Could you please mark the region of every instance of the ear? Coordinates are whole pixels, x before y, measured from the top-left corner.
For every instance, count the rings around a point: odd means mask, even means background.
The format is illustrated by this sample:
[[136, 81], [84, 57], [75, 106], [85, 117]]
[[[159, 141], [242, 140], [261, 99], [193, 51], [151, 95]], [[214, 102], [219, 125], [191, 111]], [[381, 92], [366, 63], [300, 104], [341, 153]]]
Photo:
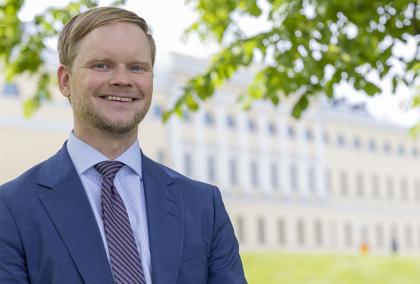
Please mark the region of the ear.
[[58, 83], [60, 91], [64, 96], [69, 98], [71, 94], [70, 89], [69, 82], [70, 84], [70, 69], [68, 66], [61, 64], [60, 64], [57, 70], [57, 73]]

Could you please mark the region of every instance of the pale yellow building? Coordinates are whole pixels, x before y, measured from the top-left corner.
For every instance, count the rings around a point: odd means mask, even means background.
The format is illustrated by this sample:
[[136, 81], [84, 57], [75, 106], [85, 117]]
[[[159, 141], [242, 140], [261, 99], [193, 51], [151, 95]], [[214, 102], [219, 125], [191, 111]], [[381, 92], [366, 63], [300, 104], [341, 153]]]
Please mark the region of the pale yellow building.
[[[173, 117], [166, 125], [162, 123], [160, 115], [181, 94], [183, 83], [188, 77], [205, 69], [205, 62], [175, 54], [159, 57], [155, 73], [155, 92], [152, 107], [140, 129], [139, 138], [142, 149], [149, 156], [193, 178], [217, 184], [221, 190], [243, 250], [274, 250], [324, 252], [358, 253], [361, 244], [366, 244], [373, 254], [389, 254], [393, 247], [403, 254], [420, 254], [420, 172], [419, 141], [410, 139], [405, 128], [379, 122], [369, 116], [361, 106], [350, 106], [340, 100], [330, 103], [319, 101], [298, 121], [291, 119], [289, 106], [273, 107], [270, 103], [259, 102], [248, 112], [242, 111], [235, 103], [237, 95], [245, 91], [246, 84], [253, 78], [251, 72], [242, 72], [218, 92], [214, 99], [204, 103], [197, 113], [186, 113], [183, 119]], [[30, 121], [23, 118], [21, 105], [24, 97], [30, 94], [33, 87], [29, 78], [21, 78], [12, 84], [0, 83], [0, 183], [7, 181], [57, 151], [65, 140], [72, 126], [71, 109], [64, 98], [57, 98], [53, 103], [46, 103]]]

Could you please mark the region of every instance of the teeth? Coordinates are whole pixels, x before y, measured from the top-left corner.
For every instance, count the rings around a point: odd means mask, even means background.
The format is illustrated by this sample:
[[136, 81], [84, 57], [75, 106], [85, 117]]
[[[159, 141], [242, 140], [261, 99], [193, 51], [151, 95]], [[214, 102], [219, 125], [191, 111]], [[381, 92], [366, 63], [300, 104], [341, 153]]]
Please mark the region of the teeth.
[[131, 98], [124, 97], [110, 96], [106, 96], [105, 99], [109, 101], [118, 101], [127, 102], [131, 102], [134, 100]]

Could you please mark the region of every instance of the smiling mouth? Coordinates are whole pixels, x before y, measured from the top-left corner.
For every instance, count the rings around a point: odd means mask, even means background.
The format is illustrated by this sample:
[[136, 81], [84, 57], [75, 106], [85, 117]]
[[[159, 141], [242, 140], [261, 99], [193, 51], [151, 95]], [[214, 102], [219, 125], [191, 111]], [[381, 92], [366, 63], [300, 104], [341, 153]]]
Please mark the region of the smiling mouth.
[[136, 99], [127, 97], [111, 96], [103, 96], [100, 98], [102, 98], [108, 101], [112, 101], [125, 102], [132, 102]]

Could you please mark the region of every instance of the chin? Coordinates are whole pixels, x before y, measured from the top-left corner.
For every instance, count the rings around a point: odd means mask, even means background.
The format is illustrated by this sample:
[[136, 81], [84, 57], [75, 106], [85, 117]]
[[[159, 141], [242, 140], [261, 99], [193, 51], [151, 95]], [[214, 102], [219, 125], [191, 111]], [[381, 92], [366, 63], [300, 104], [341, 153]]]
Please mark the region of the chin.
[[146, 114], [146, 112], [139, 112], [132, 115], [124, 114], [127, 116], [123, 117], [113, 116], [101, 115], [98, 113], [87, 113], [90, 115], [85, 116], [85, 119], [90, 121], [91, 124], [97, 129], [99, 129], [105, 132], [117, 134], [122, 134], [131, 132], [137, 129], [138, 125], [142, 121]]
[[136, 119], [135, 120], [123, 121], [118, 121], [104, 120], [96, 121], [95, 125], [97, 128], [110, 133], [121, 134], [128, 133], [133, 131], [136, 130], [140, 122], [140, 120]]

